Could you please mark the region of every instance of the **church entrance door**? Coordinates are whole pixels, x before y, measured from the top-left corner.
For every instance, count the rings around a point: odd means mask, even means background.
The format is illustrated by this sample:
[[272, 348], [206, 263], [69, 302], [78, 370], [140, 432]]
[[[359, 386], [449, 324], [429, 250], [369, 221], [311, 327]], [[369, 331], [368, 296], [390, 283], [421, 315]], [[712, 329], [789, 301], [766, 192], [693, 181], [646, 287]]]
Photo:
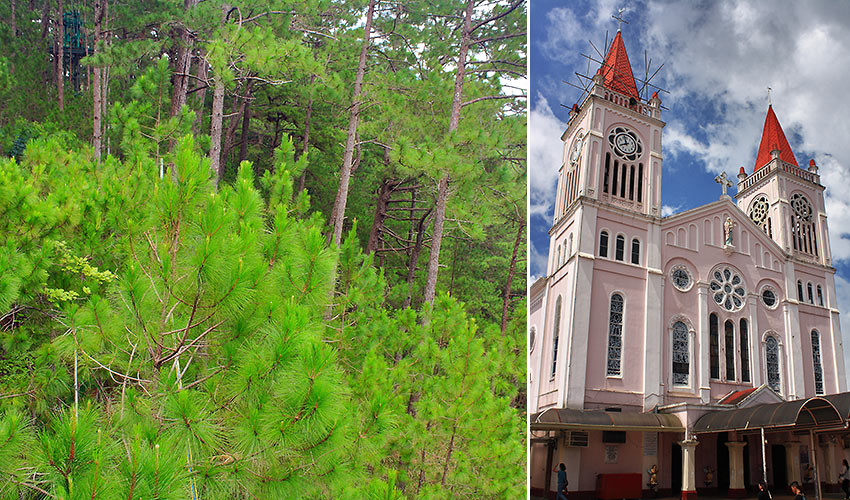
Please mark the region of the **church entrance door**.
[[725, 443], [728, 441], [728, 435], [726, 432], [722, 432], [717, 435], [716, 446], [717, 468], [716, 475], [718, 494], [724, 495], [728, 492], [730, 480], [729, 459], [729, 450]]
[[775, 444], [771, 446], [771, 460], [773, 472], [773, 490], [778, 492], [786, 489], [788, 484], [786, 466], [786, 451], [784, 446]]
[[680, 445], [674, 442], [672, 445], [671, 462], [671, 493], [673, 497], [679, 498], [681, 494], [683, 466], [682, 465], [682, 450]]

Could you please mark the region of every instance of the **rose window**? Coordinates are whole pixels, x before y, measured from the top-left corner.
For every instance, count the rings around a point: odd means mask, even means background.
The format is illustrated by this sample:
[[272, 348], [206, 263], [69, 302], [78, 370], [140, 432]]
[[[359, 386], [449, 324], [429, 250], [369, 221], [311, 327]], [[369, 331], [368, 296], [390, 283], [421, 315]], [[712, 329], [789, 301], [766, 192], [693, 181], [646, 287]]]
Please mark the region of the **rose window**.
[[735, 271], [727, 267], [713, 271], [710, 287], [714, 301], [720, 306], [729, 311], [735, 311], [739, 310], [743, 307], [746, 294], [742, 278]]
[[812, 218], [812, 207], [808, 200], [803, 196], [799, 194], [793, 194], [790, 202], [795, 215], [797, 219], [803, 222], [811, 222]]
[[769, 205], [765, 196], [761, 196], [754, 201], [749, 214], [750, 218], [755, 222], [755, 224], [760, 226], [764, 224], [769, 210]]

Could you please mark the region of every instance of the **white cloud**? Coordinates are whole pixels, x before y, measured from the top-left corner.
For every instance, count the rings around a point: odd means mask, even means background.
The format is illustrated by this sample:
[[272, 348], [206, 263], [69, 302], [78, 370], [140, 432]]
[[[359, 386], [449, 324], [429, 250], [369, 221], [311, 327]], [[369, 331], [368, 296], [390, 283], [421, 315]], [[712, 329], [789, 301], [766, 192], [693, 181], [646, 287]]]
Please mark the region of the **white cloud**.
[[676, 213], [681, 207], [678, 206], [662, 205], [662, 208], [661, 213], [662, 217], [667, 217], [672, 215]]
[[538, 215], [546, 218], [549, 223], [553, 215], [552, 210], [555, 200], [559, 167], [563, 160], [563, 144], [559, 139], [562, 133], [566, 128], [566, 124], [557, 118], [553, 113], [547, 100], [540, 94], [533, 109], [529, 112], [528, 137], [528, 150], [530, 205], [530, 216]]

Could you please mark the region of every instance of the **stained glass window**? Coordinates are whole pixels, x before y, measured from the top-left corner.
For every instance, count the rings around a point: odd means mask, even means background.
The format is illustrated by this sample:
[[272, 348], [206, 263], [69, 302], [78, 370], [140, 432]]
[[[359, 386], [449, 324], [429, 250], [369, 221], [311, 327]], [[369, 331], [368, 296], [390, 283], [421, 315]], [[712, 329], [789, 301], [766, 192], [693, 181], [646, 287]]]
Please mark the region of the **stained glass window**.
[[718, 322], [718, 318], [713, 312], [709, 317], [710, 355], [710, 377], [714, 379], [719, 379], [719, 345]]
[[775, 291], [769, 287], [765, 287], [762, 292], [762, 300], [766, 307], [773, 309], [777, 303], [777, 299]]
[[673, 363], [672, 367], [673, 381], [674, 385], [688, 385], [689, 381], [689, 346], [688, 329], [685, 323], [679, 321], [673, 324], [673, 344], [672, 349]]
[[609, 331], [608, 340], [607, 365], [607, 376], [617, 376], [621, 375], [622, 337], [624, 298], [619, 294], [612, 294], [610, 302]]
[[742, 382], [750, 382], [749, 350], [748, 331], [748, 324], [746, 319], [740, 319], [740, 332], [741, 368]]
[[819, 337], [817, 330], [812, 330], [811, 335], [813, 362], [815, 387], [815, 391], [818, 396], [824, 394], [823, 375]]
[[551, 372], [551, 377], [554, 377], [556, 372], [557, 358], [559, 335], [561, 311], [562, 297], [558, 296], [556, 300], [553, 336], [553, 352]]
[[710, 291], [716, 304], [729, 311], [738, 311], [743, 307], [746, 295], [743, 280], [738, 273], [727, 267], [713, 272], [710, 284]]
[[726, 381], [735, 381], [735, 362], [734, 327], [734, 323], [730, 320], [725, 321], [725, 350], [726, 372]]
[[689, 290], [692, 282], [691, 276], [687, 269], [683, 266], [677, 266], [672, 269], [671, 274], [671, 280], [675, 288], [681, 291], [685, 291]]
[[779, 355], [779, 347], [778, 342], [774, 336], [768, 336], [765, 341], [766, 359], [767, 381], [770, 388], [777, 392], [780, 392], [780, 378]]

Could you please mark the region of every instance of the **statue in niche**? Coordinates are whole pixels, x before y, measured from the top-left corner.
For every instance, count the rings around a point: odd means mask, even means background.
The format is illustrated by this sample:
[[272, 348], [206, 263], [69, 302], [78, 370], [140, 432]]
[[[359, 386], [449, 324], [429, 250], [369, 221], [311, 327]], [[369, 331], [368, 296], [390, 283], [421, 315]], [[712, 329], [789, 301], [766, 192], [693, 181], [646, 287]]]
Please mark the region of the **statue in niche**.
[[727, 217], [724, 223], [724, 245], [729, 246], [733, 246], [733, 227], [737, 224], [730, 218], [732, 217]]

